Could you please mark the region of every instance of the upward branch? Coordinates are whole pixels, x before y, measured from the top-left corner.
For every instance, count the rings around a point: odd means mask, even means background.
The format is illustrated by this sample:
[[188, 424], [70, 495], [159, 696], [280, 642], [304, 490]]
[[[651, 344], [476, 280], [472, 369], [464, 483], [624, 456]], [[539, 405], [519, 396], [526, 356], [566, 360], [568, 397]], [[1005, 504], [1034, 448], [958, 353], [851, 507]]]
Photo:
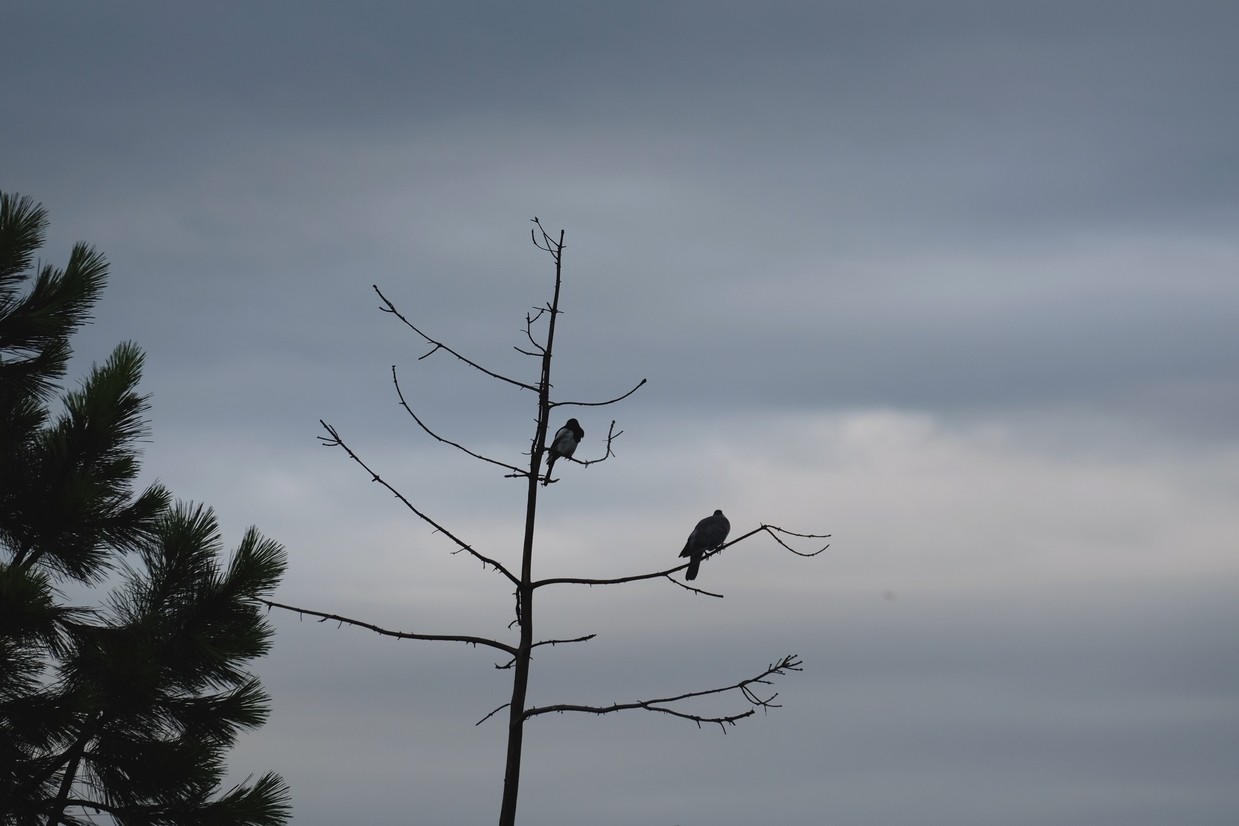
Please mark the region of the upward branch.
[[439, 350], [444, 350], [470, 366], [487, 375], [515, 386], [535, 392], [539, 391], [538, 387], [503, 375], [490, 370], [471, 360], [445, 344], [431, 337], [409, 321], [382, 292], [377, 285], [371, 285], [385, 306], [380, 309], [393, 315], [434, 347], [431, 351], [421, 356], [419, 360], [426, 358]]
[[635, 386], [623, 394], [609, 400], [593, 402], [571, 401], [555, 401], [549, 402], [549, 407], [552, 408], [562, 406], [592, 407], [612, 405], [630, 396], [643, 386], [648, 381], [643, 377]]
[[453, 441], [443, 437], [429, 428], [412, 409], [405, 398], [398, 379], [395, 365], [391, 367], [393, 383], [395, 387], [400, 404], [421, 428], [425, 432], [437, 441], [450, 445], [475, 458], [504, 468], [514, 472], [508, 477], [526, 475], [526, 471], [518, 467], [477, 453]]
[[320, 419], [320, 423], [331, 437], [318, 437], [325, 447], [341, 447], [351, 459], [369, 473], [373, 482], [380, 484], [390, 492], [408, 509], [425, 522], [447, 537], [458, 546], [459, 550], [465, 551], [483, 563], [492, 567], [514, 584], [519, 584], [519, 580], [501, 563], [482, 554], [415, 506], [400, 492], [367, 465], [342, 439], [336, 429]]

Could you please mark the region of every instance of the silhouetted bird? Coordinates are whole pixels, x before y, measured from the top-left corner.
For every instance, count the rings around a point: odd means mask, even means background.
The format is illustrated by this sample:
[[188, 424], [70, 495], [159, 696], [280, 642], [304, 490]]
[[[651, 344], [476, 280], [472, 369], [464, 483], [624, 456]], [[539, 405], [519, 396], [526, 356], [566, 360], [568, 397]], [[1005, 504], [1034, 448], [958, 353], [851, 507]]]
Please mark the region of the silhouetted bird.
[[688, 538], [684, 547], [679, 556], [691, 558], [685, 574], [685, 580], [694, 580], [697, 576], [702, 557], [705, 552], [713, 550], [724, 543], [730, 529], [730, 523], [720, 510], [716, 510], [713, 515], [699, 521]]
[[571, 457], [585, 434], [578, 421], [574, 418], [570, 418], [563, 427], [558, 430], [548, 448], [548, 458], [546, 474], [543, 485], [549, 484], [553, 465], [559, 457]]

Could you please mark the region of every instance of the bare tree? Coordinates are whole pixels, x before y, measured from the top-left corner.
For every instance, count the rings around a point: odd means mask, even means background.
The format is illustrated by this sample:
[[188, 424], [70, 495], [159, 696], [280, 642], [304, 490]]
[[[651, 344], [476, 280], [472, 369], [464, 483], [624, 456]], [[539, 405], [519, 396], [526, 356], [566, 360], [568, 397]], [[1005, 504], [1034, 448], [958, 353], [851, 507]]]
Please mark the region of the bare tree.
[[[515, 826], [525, 722], [547, 713], [580, 712], [601, 715], [639, 708], [725, 729], [761, 709], [777, 708], [777, 693], [768, 688], [774, 678], [801, 669], [801, 660], [794, 654], [782, 656], [751, 676], [728, 685], [603, 706], [568, 704], [528, 706], [527, 697], [532, 652], [537, 647], [589, 641], [594, 633], [569, 639], [536, 639], [534, 631], [535, 594], [542, 588], [560, 585], [616, 585], [663, 578], [693, 593], [718, 598], [723, 597], [672, 577], [692, 564], [688, 561], [663, 570], [607, 579], [567, 578], [534, 579], [533, 571], [534, 543], [539, 487], [557, 482], [541, 470], [548, 445], [552, 412], [561, 407], [607, 407], [626, 399], [646, 383], [644, 378], [622, 395], [599, 401], [570, 401], [551, 398], [551, 369], [562, 282], [564, 232], [554, 239], [535, 216], [531, 236], [534, 245], [550, 255], [556, 269], [551, 301], [526, 313], [523, 344], [514, 349], [539, 361], [540, 374], [536, 384], [503, 375], [478, 363], [414, 324], [375, 286], [383, 311], [394, 316], [431, 347], [419, 360], [443, 352], [490, 377], [537, 395], [537, 417], [527, 468], [481, 454], [432, 430], [406, 401], [396, 368], [392, 366], [392, 380], [400, 404], [427, 435], [476, 459], [503, 469], [508, 477], [527, 481], [524, 537], [519, 572], [478, 550], [409, 500], [351, 448], [334, 426], [319, 420], [327, 435], [320, 438], [324, 445], [341, 449], [377, 483], [388, 490], [412, 513], [458, 546], [453, 553], [466, 553], [511, 583], [515, 602], [516, 641], [467, 635], [442, 635], [393, 630], [350, 617], [269, 601], [270, 606], [402, 639], [450, 641], [491, 648], [506, 655], [498, 667], [512, 672], [511, 699], [478, 720], [479, 724], [507, 709], [508, 737], [500, 826]], [[800, 556], [814, 556], [825, 550], [799, 551], [788, 544], [795, 540], [821, 540], [830, 536], [794, 532], [764, 523], [742, 535], [705, 552], [701, 558], [709, 558], [759, 533], [771, 537], [779, 546]], [[684, 701], [716, 695], [736, 695], [738, 710], [731, 714], [710, 716], [688, 712]], [[611, 421], [601, 455], [587, 460], [559, 452], [559, 457], [583, 466], [613, 458], [612, 442], [622, 434]]]

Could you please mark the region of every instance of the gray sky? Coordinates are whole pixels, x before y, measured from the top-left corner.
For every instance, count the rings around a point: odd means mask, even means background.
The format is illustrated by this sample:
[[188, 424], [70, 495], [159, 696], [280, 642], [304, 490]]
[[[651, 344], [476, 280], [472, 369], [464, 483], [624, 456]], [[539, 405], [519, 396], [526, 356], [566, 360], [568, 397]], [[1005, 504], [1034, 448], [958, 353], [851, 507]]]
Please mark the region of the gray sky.
[[[555, 380], [560, 399], [608, 399], [647, 377], [648, 385], [617, 408], [581, 410], [584, 458], [596, 457], [611, 418], [624, 430], [613, 459], [597, 467], [568, 466], [541, 499], [537, 575], [616, 576], [665, 567], [697, 519], [723, 507], [738, 534], [766, 522], [835, 536], [830, 551], [809, 561], [753, 539], [703, 566], [700, 583], [727, 598], [698, 598], [666, 583], [546, 592], [538, 607], [541, 636], [599, 636], [537, 657], [530, 700], [603, 704], [731, 683], [794, 651], [806, 670], [776, 684], [784, 707], [723, 734], [655, 715], [538, 717], [527, 730], [521, 822], [544, 824], [853, 824], [943, 826], [1234, 824], [1239, 818], [1239, 508], [1239, 56], [1239, 8], [1228, 2], [418, 3], [0, 3], [1, 189], [35, 196], [53, 216], [45, 260], [62, 265], [74, 240], [105, 251], [113, 273], [95, 322], [77, 341], [79, 371], [127, 338], [146, 348], [154, 427], [145, 472], [217, 510], [233, 545], [249, 523], [288, 546], [292, 564], [279, 598], [405, 630], [506, 637], [512, 609], [501, 580], [461, 558], [339, 453], [316, 445], [322, 417], [410, 499], [492, 556], [518, 559], [524, 487], [426, 438], [396, 405], [389, 370], [396, 363], [409, 400], [444, 435], [519, 464], [531, 433], [535, 399], [436, 356], [378, 308], [373, 283], [430, 333], [501, 371], [536, 379], [534, 363], [516, 353], [526, 310], [547, 300], [552, 268], [527, 239], [531, 216], [568, 235]], [[487, 652], [456, 645], [400, 642], [275, 614], [276, 648], [258, 669], [274, 699], [273, 719], [234, 753], [237, 776], [277, 769], [292, 783], [297, 824], [482, 824], [496, 818], [503, 777], [503, 723], [475, 725], [511, 688]]]

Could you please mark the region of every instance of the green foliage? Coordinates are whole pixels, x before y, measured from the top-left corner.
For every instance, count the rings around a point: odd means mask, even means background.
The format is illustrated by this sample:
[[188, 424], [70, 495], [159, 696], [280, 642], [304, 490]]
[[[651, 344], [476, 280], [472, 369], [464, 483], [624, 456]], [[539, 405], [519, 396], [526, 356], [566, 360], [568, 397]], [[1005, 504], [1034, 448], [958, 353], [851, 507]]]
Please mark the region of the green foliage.
[[[58, 415], [46, 407], [66, 370], [72, 333], [88, 320], [107, 276], [106, 260], [87, 245], [76, 245], [63, 271], [45, 265], [33, 277], [28, 268], [47, 228], [46, 212], [28, 198], [0, 194], [0, 824], [78, 824], [109, 816], [118, 824], [279, 824], [289, 819], [288, 790], [275, 773], [223, 790], [224, 757], [240, 732], [263, 724], [269, 700], [246, 666], [268, 649], [272, 632], [258, 599], [273, 592], [286, 566], [284, 549], [250, 529], [224, 566], [218, 524], [209, 508], [172, 503], [169, 492], [156, 482], [137, 492], [139, 441], [147, 434], [147, 400], [137, 392], [144, 356], [135, 344], [122, 343], [73, 390], [64, 394]], [[112, 590], [95, 607], [64, 606], [58, 584], [97, 585], [108, 582]]]

